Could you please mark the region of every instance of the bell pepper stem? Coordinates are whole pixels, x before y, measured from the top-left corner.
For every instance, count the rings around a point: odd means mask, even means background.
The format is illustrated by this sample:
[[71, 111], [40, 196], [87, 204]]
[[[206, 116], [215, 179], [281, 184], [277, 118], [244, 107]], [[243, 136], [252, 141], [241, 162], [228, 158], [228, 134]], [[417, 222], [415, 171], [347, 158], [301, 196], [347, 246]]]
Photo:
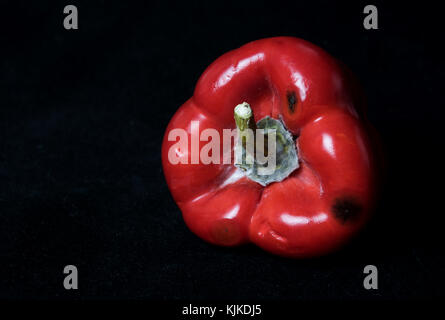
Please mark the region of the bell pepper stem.
[[253, 112], [250, 106], [247, 102], [243, 102], [243, 103], [237, 105], [234, 110], [234, 116], [237, 128], [241, 133], [250, 128], [250, 129], [255, 130], [256, 128], [256, 124], [254, 119]]
[[[235, 147], [235, 165], [243, 170], [248, 178], [264, 186], [268, 185], [269, 183], [281, 181], [289, 176], [293, 171], [299, 167], [298, 157], [295, 146], [295, 142], [291, 134], [285, 127], [281, 120], [277, 120], [267, 116], [256, 123], [254, 119], [253, 111], [248, 103], [244, 102], [235, 107], [234, 112], [235, 121], [237, 128], [238, 140]], [[257, 143], [262, 140], [256, 134], [264, 135], [262, 143]], [[270, 133], [275, 141], [269, 141], [269, 135]], [[269, 155], [269, 151], [275, 151]], [[276, 148], [270, 150], [269, 147]]]
[[[258, 146], [256, 144], [256, 132], [257, 126], [254, 117], [253, 112], [250, 106], [247, 102], [243, 102], [235, 107], [234, 111], [234, 115], [236, 124], [239, 131], [239, 137], [243, 140], [241, 141], [243, 148], [247, 149], [247, 139], [249, 136], [245, 129], [252, 129], [251, 133], [253, 134], [253, 140], [251, 141], [253, 148], [249, 150], [255, 151]], [[264, 152], [267, 157], [268, 150], [267, 152], [268, 137], [266, 134], [264, 137], [264, 146], [260, 146], [260, 152]], [[255, 159], [255, 154], [250, 155]]]
[[255, 158], [255, 141], [256, 125], [254, 117], [253, 112], [250, 106], [246, 101], [242, 103], [237, 105], [234, 109], [234, 117], [238, 132], [238, 138], [242, 149], [246, 156], [245, 161], [246, 162], [242, 161], [240, 167], [246, 170], [252, 166]]

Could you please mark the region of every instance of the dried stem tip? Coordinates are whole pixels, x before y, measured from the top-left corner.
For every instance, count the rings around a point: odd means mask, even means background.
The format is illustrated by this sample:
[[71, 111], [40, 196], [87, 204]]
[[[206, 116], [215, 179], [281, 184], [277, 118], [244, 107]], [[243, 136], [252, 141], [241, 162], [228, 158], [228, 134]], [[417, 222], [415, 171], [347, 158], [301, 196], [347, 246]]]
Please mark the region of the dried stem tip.
[[252, 110], [250, 106], [247, 102], [243, 102], [243, 103], [237, 105], [234, 110], [234, 116], [237, 128], [242, 132], [248, 128], [250, 128], [254, 130], [256, 126]]

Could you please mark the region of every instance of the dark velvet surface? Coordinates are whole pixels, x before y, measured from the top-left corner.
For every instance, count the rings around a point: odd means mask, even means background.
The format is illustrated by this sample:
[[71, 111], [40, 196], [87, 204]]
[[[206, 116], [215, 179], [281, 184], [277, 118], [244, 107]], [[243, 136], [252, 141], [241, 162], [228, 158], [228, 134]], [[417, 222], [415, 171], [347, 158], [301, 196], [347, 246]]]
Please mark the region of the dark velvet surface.
[[[444, 40], [438, 8], [428, 3], [394, 5], [375, 2], [379, 10], [379, 30], [365, 30], [362, 25], [364, 2], [338, 3], [333, 1], [249, 2], [210, 1], [196, 3], [102, 1], [38, 2], [22, 4], [3, 2], [1, 7], [0, 90], [0, 298], [45, 298], [101, 299], [106, 298], [264, 300], [363, 299], [405, 299], [443, 296], [445, 266], [443, 254], [443, 209], [437, 204], [443, 199], [442, 164], [443, 79], [443, 56], [439, 46]], [[206, 244], [187, 229], [164, 181], [160, 157], [161, 140], [169, 120], [180, 105], [191, 96], [198, 77], [211, 62], [222, 54], [252, 40], [279, 35], [300, 37], [317, 44], [348, 65], [359, 78], [368, 98], [370, 120], [381, 134], [386, 154], [387, 171], [382, 198], [374, 219], [359, 237], [338, 253], [312, 260], [289, 260], [270, 255], [253, 246], [227, 249]], [[63, 6], [74, 3], [79, 8], [79, 30], [68, 31], [63, 28]], [[70, 263], [79, 268], [79, 290], [66, 291], [63, 287], [63, 267]], [[379, 290], [363, 290], [363, 267], [370, 263], [379, 268]]]

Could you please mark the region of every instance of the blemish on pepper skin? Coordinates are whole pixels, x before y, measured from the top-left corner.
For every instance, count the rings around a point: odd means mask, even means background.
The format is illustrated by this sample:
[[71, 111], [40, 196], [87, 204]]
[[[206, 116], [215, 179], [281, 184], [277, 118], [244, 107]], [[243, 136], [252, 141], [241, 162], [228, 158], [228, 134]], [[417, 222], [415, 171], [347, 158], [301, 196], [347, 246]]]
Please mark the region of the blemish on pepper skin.
[[332, 211], [337, 219], [343, 224], [349, 221], [355, 220], [359, 215], [363, 209], [360, 203], [353, 197], [344, 197], [340, 198], [336, 198], [332, 206]]
[[288, 106], [290, 113], [294, 113], [296, 107], [297, 101], [296, 93], [293, 91], [289, 91], [288, 90], [287, 95]]
[[236, 244], [241, 241], [241, 232], [239, 227], [236, 222], [232, 221], [228, 219], [223, 219], [215, 222], [212, 227], [210, 231], [213, 239], [216, 244], [224, 246], [231, 246]]

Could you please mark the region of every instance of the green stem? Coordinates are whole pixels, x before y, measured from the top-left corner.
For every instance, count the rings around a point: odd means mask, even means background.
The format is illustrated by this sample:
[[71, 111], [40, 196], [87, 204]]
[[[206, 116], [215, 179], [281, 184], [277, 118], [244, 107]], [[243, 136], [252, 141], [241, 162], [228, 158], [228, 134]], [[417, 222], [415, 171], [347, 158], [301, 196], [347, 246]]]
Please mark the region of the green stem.
[[[238, 140], [235, 147], [236, 153], [236, 161], [235, 165], [245, 171], [246, 176], [251, 180], [256, 182], [263, 186], [286, 179], [291, 173], [299, 167], [299, 161], [296, 148], [295, 143], [291, 134], [285, 127], [281, 120], [277, 120], [267, 116], [256, 123], [254, 119], [253, 112], [248, 103], [244, 102], [235, 107], [234, 112], [234, 117], [238, 132]], [[274, 151], [268, 149], [269, 144], [268, 137], [271, 130], [275, 131], [275, 145], [275, 152], [269, 155], [269, 151]], [[264, 145], [256, 147], [256, 128], [264, 130]], [[255, 155], [264, 155], [266, 163], [259, 162]], [[253, 135], [248, 132], [252, 130]]]
[[[243, 102], [234, 108], [234, 115], [235, 121], [238, 131], [238, 136], [240, 140], [243, 153], [246, 157], [244, 163], [244, 156], [242, 161], [241, 168], [246, 170], [254, 164], [249, 164], [248, 158], [254, 161], [255, 157], [255, 141], [256, 125], [254, 117], [253, 112], [250, 106], [247, 102]], [[252, 148], [248, 148], [248, 142], [250, 147]], [[251, 131], [249, 135], [249, 128]], [[247, 140], [250, 138], [251, 140]]]
[[241, 134], [242, 133], [247, 129], [249, 128], [253, 130], [257, 129], [256, 128], [256, 124], [254, 119], [253, 112], [250, 106], [247, 102], [243, 102], [235, 107], [234, 112], [234, 116], [237, 127]]

